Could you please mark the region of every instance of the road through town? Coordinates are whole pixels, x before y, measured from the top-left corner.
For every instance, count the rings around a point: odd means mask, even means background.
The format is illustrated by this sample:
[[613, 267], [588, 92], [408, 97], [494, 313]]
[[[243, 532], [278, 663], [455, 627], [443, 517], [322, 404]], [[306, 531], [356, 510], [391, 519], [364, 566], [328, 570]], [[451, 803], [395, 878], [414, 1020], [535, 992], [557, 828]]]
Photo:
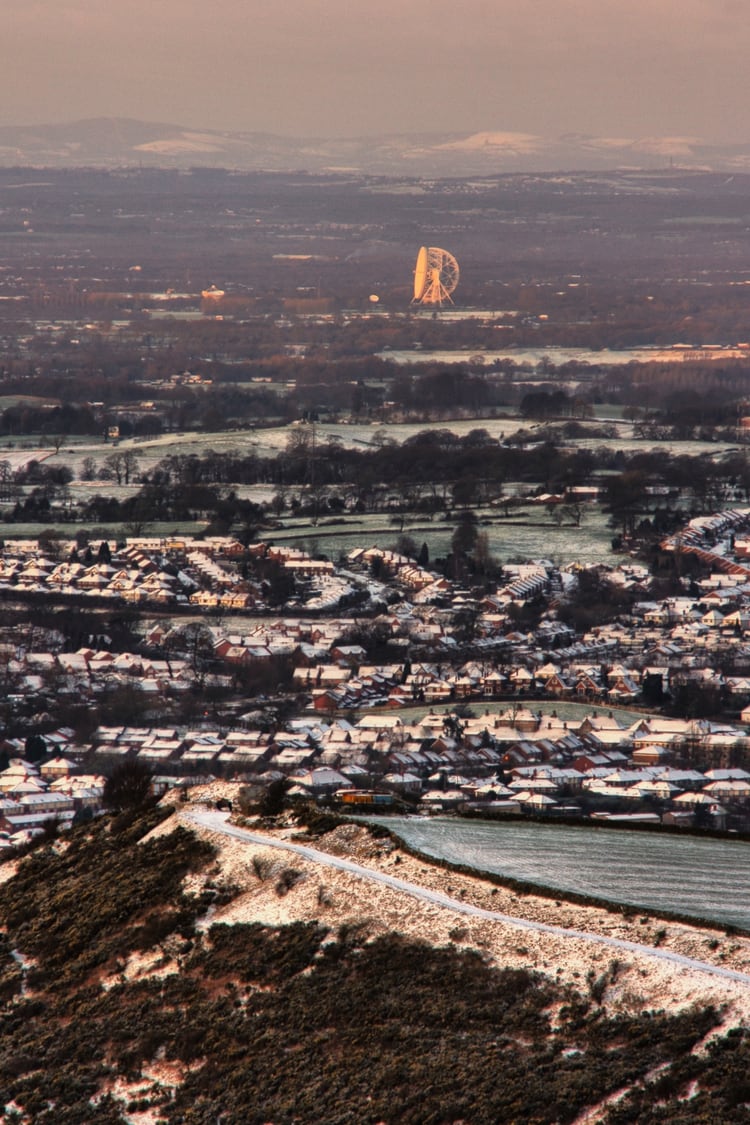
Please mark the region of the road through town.
[[398, 878], [387, 873], [310, 847], [238, 827], [228, 823], [228, 814], [211, 810], [186, 812], [182, 815], [186, 820], [210, 830], [256, 846], [275, 848], [298, 856], [312, 863], [323, 865], [349, 874], [354, 877], [381, 884], [421, 901], [464, 915], [511, 926], [518, 929], [548, 934], [558, 938], [581, 940], [675, 965], [679, 969], [695, 971], [717, 978], [733, 981], [750, 988], [750, 975], [725, 967], [711, 964], [670, 951], [606, 935], [558, 926], [489, 910], [447, 895]]

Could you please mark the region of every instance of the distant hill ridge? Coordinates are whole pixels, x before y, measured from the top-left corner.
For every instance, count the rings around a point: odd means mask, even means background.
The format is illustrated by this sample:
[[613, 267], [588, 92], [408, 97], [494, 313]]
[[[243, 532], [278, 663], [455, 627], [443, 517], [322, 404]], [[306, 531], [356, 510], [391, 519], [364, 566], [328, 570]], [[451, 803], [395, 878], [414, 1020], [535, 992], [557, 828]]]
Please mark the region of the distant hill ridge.
[[471, 133], [389, 134], [343, 138], [296, 138], [265, 133], [191, 129], [186, 126], [109, 117], [88, 119], [69, 123], [28, 126], [0, 126], [0, 166], [41, 166], [61, 168], [82, 166], [224, 167], [241, 170], [353, 171], [366, 174], [463, 176], [511, 172], [548, 172], [558, 170], [604, 171], [624, 167], [653, 170], [674, 167], [733, 172], [750, 171], [750, 144], [712, 145], [690, 136], [612, 138], [573, 133], [554, 138], [527, 133], [500, 130]]

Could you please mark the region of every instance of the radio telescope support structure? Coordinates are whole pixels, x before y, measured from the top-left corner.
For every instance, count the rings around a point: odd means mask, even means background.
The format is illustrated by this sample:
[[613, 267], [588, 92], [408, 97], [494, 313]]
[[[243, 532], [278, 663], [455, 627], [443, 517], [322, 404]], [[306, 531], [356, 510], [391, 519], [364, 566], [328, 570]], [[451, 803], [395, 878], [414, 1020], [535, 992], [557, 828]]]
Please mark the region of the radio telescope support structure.
[[440, 306], [446, 301], [452, 304], [452, 294], [457, 286], [459, 278], [459, 268], [455, 257], [446, 250], [436, 247], [423, 247], [418, 252], [414, 275], [414, 293], [412, 303], [428, 306]]

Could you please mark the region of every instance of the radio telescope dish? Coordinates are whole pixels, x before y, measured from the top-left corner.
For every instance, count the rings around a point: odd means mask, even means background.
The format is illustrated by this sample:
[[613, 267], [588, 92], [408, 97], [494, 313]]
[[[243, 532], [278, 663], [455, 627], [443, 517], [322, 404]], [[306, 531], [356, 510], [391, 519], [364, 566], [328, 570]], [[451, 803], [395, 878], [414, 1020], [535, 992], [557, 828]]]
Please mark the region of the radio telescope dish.
[[436, 247], [423, 247], [419, 251], [415, 268], [414, 283], [414, 294], [412, 303], [426, 305], [442, 305], [445, 300], [453, 304], [451, 295], [457, 287], [459, 276], [459, 268], [455, 257], [446, 250]]
[[423, 296], [425, 290], [427, 279], [427, 271], [428, 251], [427, 247], [422, 246], [418, 253], [414, 276], [414, 291], [413, 298], [414, 302], [420, 301]]

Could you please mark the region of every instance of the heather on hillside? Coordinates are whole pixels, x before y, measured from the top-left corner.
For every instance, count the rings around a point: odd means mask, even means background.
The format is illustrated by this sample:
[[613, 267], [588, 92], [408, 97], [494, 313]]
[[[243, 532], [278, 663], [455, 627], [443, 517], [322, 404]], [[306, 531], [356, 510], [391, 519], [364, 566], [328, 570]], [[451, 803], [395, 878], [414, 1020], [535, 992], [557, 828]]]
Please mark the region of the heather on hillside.
[[[691, 1053], [720, 1018], [714, 1010], [697, 1007], [676, 1015], [608, 1013], [600, 1001], [619, 971], [615, 962], [572, 992], [531, 971], [491, 967], [481, 953], [455, 946], [435, 948], [391, 934], [369, 941], [366, 927], [337, 927], [302, 921], [279, 927], [250, 924], [195, 926], [211, 905], [230, 900], [236, 889], [215, 881], [213, 850], [184, 829], [142, 840], [163, 814], [153, 809], [139, 818], [121, 816], [75, 830], [67, 847], [35, 852], [0, 890], [0, 998], [4, 1033], [0, 1042], [0, 1080], [7, 1108], [3, 1119], [65, 1125], [125, 1122], [129, 1113], [149, 1109], [163, 1125], [230, 1123], [405, 1122], [417, 1125], [573, 1122], [581, 1111], [623, 1088], [633, 1091], [608, 1112], [611, 1123], [686, 1120], [684, 1096], [690, 1089], [690, 1122], [748, 1121], [746, 1076], [750, 1046], [744, 1031], [719, 1038], [705, 1055]], [[196, 896], [183, 893], [183, 876], [191, 870], [205, 876], [205, 890]], [[152, 973], [134, 979], [127, 969], [134, 956], [152, 965]]]

